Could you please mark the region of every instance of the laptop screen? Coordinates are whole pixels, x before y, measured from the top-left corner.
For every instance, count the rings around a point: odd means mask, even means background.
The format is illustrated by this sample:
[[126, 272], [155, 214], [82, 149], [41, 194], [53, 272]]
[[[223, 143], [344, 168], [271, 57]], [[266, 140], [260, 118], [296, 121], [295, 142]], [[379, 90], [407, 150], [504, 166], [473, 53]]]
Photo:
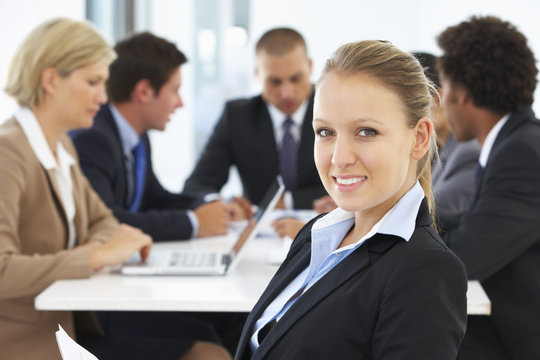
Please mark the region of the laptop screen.
[[280, 199], [285, 189], [281, 177], [278, 176], [267, 191], [264, 196], [257, 211], [244, 230], [239, 237], [233, 248], [233, 257], [237, 255], [237, 254], [250, 237], [250, 235], [256, 236], [257, 233], [265, 221]]

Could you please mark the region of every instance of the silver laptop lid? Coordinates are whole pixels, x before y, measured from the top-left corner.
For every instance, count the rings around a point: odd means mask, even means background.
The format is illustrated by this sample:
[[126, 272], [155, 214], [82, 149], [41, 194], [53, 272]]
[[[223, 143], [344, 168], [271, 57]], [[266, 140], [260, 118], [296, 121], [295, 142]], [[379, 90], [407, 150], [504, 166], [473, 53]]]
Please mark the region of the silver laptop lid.
[[231, 262], [227, 270], [228, 271], [238, 263], [240, 257], [238, 256], [243, 246], [257, 236], [261, 228], [265, 226], [269, 218], [269, 216], [279, 201], [285, 189], [283, 182], [279, 175], [267, 191], [260, 204], [258, 210], [247, 226], [241, 234], [233, 247], [231, 254]]

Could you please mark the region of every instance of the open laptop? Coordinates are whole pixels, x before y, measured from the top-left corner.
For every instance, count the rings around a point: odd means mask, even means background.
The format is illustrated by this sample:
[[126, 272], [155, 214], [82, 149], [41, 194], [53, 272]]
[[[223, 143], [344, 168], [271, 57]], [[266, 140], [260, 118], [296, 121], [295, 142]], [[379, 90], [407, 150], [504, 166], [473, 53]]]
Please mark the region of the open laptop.
[[185, 249], [153, 249], [145, 262], [141, 262], [138, 255], [127, 261], [121, 268], [121, 273], [127, 275], [224, 275], [237, 264], [242, 250], [248, 242], [255, 238], [263, 225], [278, 202], [283, 193], [285, 188], [280, 177], [277, 177], [265, 194], [255, 215], [242, 232], [238, 234], [233, 247], [227, 252], [220, 251]]

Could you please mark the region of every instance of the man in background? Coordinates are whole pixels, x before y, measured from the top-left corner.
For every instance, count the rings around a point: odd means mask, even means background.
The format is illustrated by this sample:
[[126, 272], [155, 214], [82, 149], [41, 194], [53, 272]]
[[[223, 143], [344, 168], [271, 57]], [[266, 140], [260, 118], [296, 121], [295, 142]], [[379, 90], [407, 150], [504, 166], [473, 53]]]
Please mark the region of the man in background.
[[444, 53], [438, 63], [442, 86], [442, 103], [457, 141], [466, 141], [476, 138], [482, 147], [479, 159], [476, 194], [470, 209], [461, 219], [457, 228], [443, 235], [450, 248], [459, 256], [466, 266], [469, 278], [479, 280], [492, 302], [492, 316], [469, 316], [466, 334], [458, 358], [469, 360], [503, 360], [540, 359], [540, 137], [540, 125], [531, 108], [538, 72], [535, 59], [525, 37], [510, 23], [491, 16], [475, 17], [447, 29], [438, 37], [438, 42]]
[[157, 179], [152, 167], [151, 148], [147, 133], [151, 129], [164, 130], [171, 113], [183, 105], [179, 90], [182, 80], [180, 67], [187, 61], [185, 56], [173, 43], [148, 33], [140, 33], [119, 42], [115, 47], [118, 57], [111, 65], [107, 91], [110, 103], [101, 107], [90, 129], [74, 132], [71, 136], [79, 154], [82, 169], [96, 191], [120, 221], [141, 229], [156, 241], [186, 239], [227, 233], [230, 219], [243, 217], [239, 203], [226, 204], [220, 200], [207, 203], [199, 196], [187, 194], [174, 194], [164, 189]]
[[[455, 139], [445, 114], [440, 105], [438, 96], [431, 111], [437, 136], [440, 161], [433, 164], [432, 169], [432, 185], [435, 198], [437, 225], [439, 230], [449, 231], [458, 225], [460, 217], [471, 205], [475, 191], [475, 173], [481, 148], [476, 139], [463, 142], [459, 142]], [[430, 79], [441, 95], [441, 86], [436, 65], [437, 59], [434, 55], [426, 53], [414, 53], [425, 70], [426, 76]]]
[[303, 37], [295, 30], [288, 28], [276, 28], [267, 32], [261, 37], [256, 46], [256, 68], [255, 73], [262, 86], [262, 94], [249, 99], [235, 100], [228, 102], [193, 172], [186, 181], [184, 190], [189, 192], [210, 193], [219, 192], [228, 179], [229, 170], [232, 165], [237, 167], [243, 187], [244, 196], [252, 203], [259, 204], [265, 192], [277, 176], [281, 175], [286, 186], [284, 201], [285, 207], [311, 209], [314, 200], [326, 194], [316, 170], [313, 157], [314, 134], [311, 125], [313, 113], [313, 87], [310, 81], [312, 66]]

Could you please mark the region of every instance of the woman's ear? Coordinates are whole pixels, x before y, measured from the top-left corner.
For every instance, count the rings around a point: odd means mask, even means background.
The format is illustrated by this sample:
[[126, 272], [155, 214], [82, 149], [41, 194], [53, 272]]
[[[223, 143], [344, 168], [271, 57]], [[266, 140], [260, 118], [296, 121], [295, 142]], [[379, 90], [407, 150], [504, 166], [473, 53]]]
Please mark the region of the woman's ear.
[[41, 85], [45, 92], [46, 93], [50, 94], [54, 93], [59, 75], [55, 67], [47, 67], [42, 71], [41, 76]]
[[421, 117], [423, 118], [419, 119], [415, 127], [414, 132], [415, 132], [413, 146], [411, 152], [411, 156], [414, 160], [418, 160], [422, 158], [426, 153], [429, 149], [434, 129], [433, 130], [433, 125], [430, 119], [426, 117]]

